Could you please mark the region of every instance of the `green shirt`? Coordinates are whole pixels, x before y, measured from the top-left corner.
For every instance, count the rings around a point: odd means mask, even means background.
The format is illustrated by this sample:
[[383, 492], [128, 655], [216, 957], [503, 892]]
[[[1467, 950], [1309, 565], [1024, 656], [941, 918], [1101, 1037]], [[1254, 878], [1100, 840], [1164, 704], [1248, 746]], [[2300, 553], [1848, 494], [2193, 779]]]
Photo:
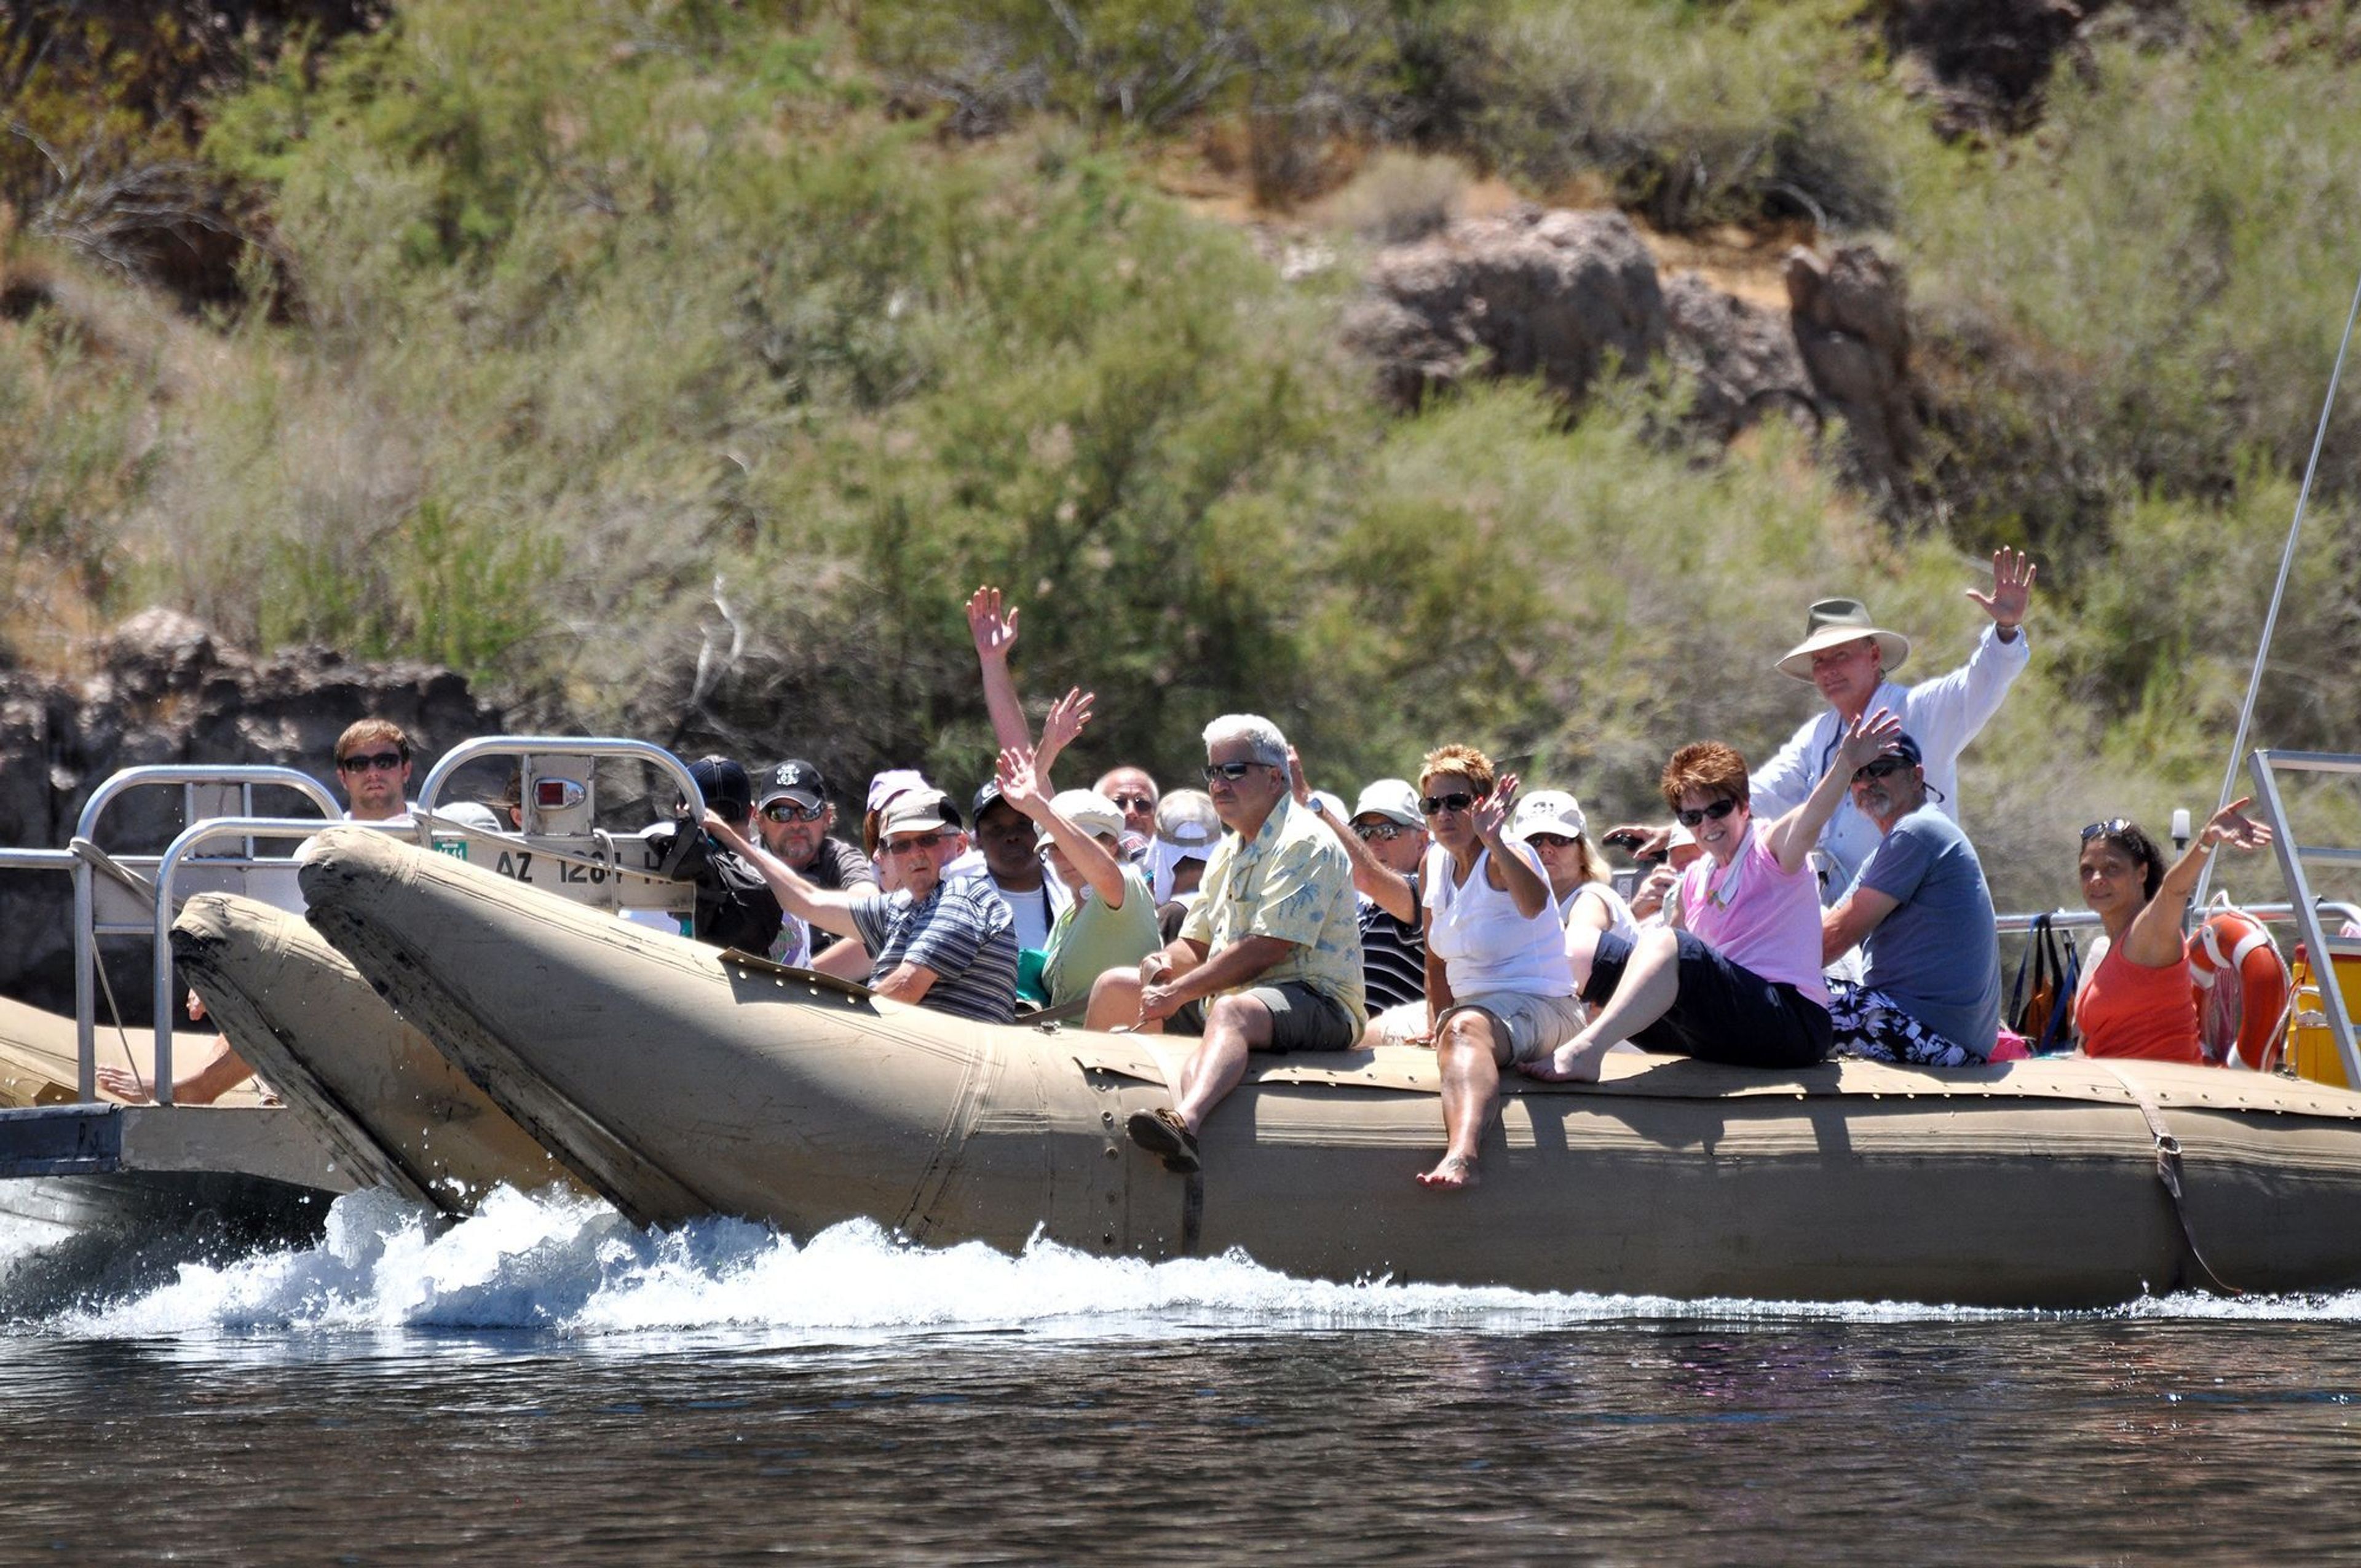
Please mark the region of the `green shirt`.
[[1210, 957], [1246, 936], [1265, 936], [1293, 944], [1287, 957], [1247, 983], [1251, 986], [1298, 981], [1339, 1002], [1358, 1028], [1366, 1016], [1363, 952], [1349, 859], [1341, 844], [1313, 813], [1284, 796], [1249, 843], [1226, 833], [1213, 850], [1202, 881], [1202, 893], [1182, 926], [1181, 937], [1205, 947]]
[[1147, 954], [1161, 945], [1152, 892], [1137, 866], [1122, 864], [1126, 893], [1121, 908], [1110, 908], [1085, 882], [1075, 899], [1061, 911], [1049, 937], [1043, 975], [1052, 1008], [1086, 998], [1098, 975], [1108, 969], [1135, 968]]

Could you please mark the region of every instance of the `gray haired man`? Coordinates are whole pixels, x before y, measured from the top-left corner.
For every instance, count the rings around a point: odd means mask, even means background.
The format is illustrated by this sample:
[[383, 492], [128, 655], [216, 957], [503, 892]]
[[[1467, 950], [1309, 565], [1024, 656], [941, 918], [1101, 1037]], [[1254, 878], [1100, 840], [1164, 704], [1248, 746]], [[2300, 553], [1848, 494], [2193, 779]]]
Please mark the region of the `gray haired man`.
[[1199, 1034], [1202, 1039], [1182, 1068], [1172, 1109], [1134, 1113], [1127, 1125], [1132, 1140], [1180, 1172], [1199, 1168], [1198, 1135], [1210, 1112], [1242, 1080], [1250, 1051], [1347, 1050], [1358, 1040], [1365, 1022], [1363, 959], [1350, 861], [1330, 830], [1291, 797], [1287, 742], [1275, 725], [1257, 715], [1230, 715], [1205, 728], [1207, 791], [1227, 832], [1212, 855], [1198, 900], [1175, 940], [1132, 969], [1107, 970], [1093, 989], [1087, 1027]]

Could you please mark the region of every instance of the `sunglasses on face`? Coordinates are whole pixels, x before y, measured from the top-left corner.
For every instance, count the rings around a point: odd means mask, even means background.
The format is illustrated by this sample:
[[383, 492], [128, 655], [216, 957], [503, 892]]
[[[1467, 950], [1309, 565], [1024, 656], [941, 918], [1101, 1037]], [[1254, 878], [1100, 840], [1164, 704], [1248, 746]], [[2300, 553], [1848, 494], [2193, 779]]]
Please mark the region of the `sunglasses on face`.
[[1895, 756], [1879, 758], [1856, 769], [1851, 776], [1854, 782], [1886, 777], [1904, 770], [1911, 765], [1903, 758]]
[[357, 773], [371, 771], [395, 771], [403, 764], [405, 758], [399, 751], [388, 751], [375, 753], [349, 755], [339, 759], [337, 765], [342, 772]]
[[763, 808], [763, 817], [774, 823], [803, 822], [807, 823], [818, 821], [826, 811], [825, 806], [805, 806], [785, 799], [770, 804]]
[[1561, 850], [1570, 847], [1576, 840], [1568, 837], [1554, 834], [1534, 833], [1526, 835], [1525, 841], [1537, 850]]
[[2134, 825], [2129, 819], [2121, 817], [2090, 824], [2081, 829], [2080, 839], [2085, 842], [2096, 838], [2118, 838], [2129, 831]]
[[1426, 795], [1422, 797], [1419, 804], [1422, 814], [1430, 817], [1447, 813], [1460, 813], [1470, 809], [1482, 796], [1468, 792], [1459, 791], [1441, 795]]
[[904, 853], [915, 851], [931, 851], [942, 842], [948, 835], [940, 829], [890, 841], [884, 846], [888, 853]]
[[1251, 769], [1271, 765], [1258, 762], [1244, 761], [1215, 763], [1209, 762], [1204, 769], [1204, 779], [1209, 784], [1218, 778], [1233, 783], [1240, 782]]
[[1680, 809], [1675, 814], [1681, 826], [1693, 829], [1708, 819], [1719, 820], [1726, 818], [1738, 808], [1738, 803], [1734, 798], [1723, 797], [1700, 809]]
[[1157, 804], [1154, 797], [1144, 795], [1131, 795], [1118, 794], [1109, 797], [1118, 809], [1127, 812], [1134, 811], [1151, 811]]
[[1403, 830], [1400, 825], [1390, 822], [1378, 822], [1367, 824], [1356, 824], [1353, 828], [1354, 833], [1363, 840], [1394, 841]]

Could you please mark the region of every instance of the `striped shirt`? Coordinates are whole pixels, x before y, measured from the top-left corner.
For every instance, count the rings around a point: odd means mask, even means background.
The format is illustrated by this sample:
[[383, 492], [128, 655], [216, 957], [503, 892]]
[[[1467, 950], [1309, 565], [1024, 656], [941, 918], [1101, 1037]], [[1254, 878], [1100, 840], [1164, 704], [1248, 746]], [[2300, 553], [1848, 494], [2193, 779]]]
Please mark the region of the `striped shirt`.
[[850, 912], [873, 959], [871, 983], [875, 985], [905, 962], [926, 968], [937, 977], [920, 1003], [924, 1007], [988, 1023], [1013, 1022], [1017, 972], [1017, 949], [1011, 914], [987, 879], [943, 881], [924, 903], [914, 903], [906, 890], [887, 896], [855, 899]]
[[[1400, 922], [1377, 902], [1362, 894], [1358, 899], [1358, 921], [1364, 954], [1364, 972], [1369, 1009], [1373, 1012], [1424, 999], [1425, 941], [1421, 921]], [[1415, 872], [1407, 877], [1414, 902], [1421, 898], [1420, 879]]]

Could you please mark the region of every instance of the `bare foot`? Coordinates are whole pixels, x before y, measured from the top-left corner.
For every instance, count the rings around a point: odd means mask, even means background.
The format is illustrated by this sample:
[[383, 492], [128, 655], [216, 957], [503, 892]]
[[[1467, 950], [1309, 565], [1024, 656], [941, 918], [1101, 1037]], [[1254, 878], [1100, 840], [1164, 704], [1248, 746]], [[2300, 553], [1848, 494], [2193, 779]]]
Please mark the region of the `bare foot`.
[[1481, 1183], [1481, 1176], [1476, 1158], [1448, 1153], [1432, 1170], [1419, 1174], [1417, 1179], [1422, 1185], [1439, 1190], [1470, 1190]]
[[1578, 1038], [1560, 1047], [1547, 1058], [1519, 1064], [1519, 1071], [1531, 1078], [1546, 1081], [1596, 1082], [1600, 1075], [1600, 1060], [1604, 1054]]

